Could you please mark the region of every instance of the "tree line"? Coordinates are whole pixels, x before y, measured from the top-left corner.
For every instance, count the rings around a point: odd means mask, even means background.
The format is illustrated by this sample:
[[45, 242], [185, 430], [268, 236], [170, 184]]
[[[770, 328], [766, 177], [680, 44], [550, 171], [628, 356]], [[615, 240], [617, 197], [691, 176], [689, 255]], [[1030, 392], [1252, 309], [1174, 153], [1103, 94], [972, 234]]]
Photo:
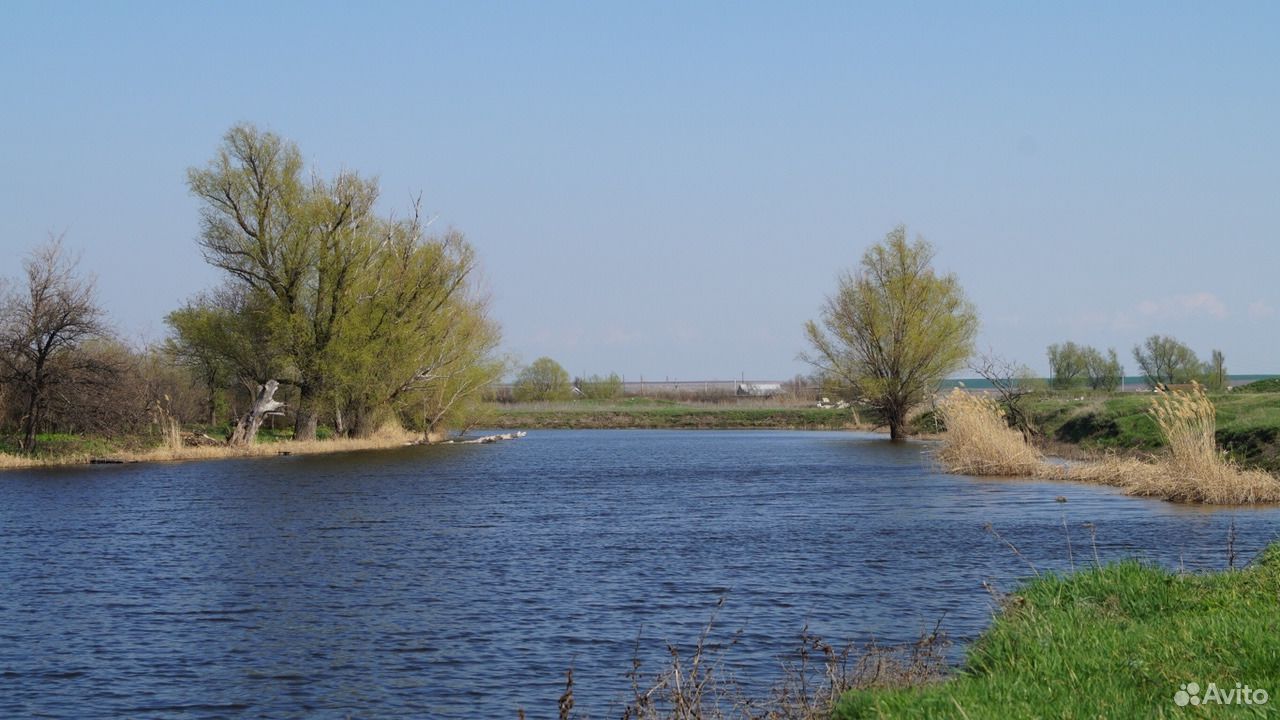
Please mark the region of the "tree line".
[[483, 389], [501, 377], [507, 366], [497, 353], [499, 330], [477, 285], [475, 251], [459, 231], [428, 236], [417, 201], [404, 214], [380, 214], [378, 182], [347, 170], [328, 178], [308, 169], [296, 144], [247, 124], [231, 127], [211, 161], [188, 171], [187, 186], [200, 203], [199, 245], [206, 261], [223, 272], [221, 285], [198, 293], [165, 317], [169, 335], [162, 343], [134, 349], [114, 335], [96, 298], [92, 280], [79, 273], [75, 259], [57, 239], [35, 249], [24, 264], [25, 277], [13, 282], [0, 305], [0, 423], [24, 451], [32, 451], [41, 431], [134, 434], [160, 413], [190, 423], [225, 425], [230, 442], [252, 443], [266, 417], [286, 414], [297, 440], [315, 439], [322, 423], [338, 435], [363, 436], [390, 422], [433, 433], [465, 417]]
[[[1172, 337], [1158, 334], [1149, 336], [1143, 343], [1133, 346], [1132, 355], [1147, 385], [1153, 388], [1161, 388], [1198, 381], [1210, 390], [1221, 391], [1226, 389], [1228, 377], [1224, 354], [1215, 348], [1209, 361], [1201, 361], [1192, 348]], [[1055, 389], [1067, 390], [1087, 385], [1091, 389], [1108, 391], [1117, 389], [1122, 381], [1122, 367], [1114, 349], [1109, 349], [1105, 355], [1095, 348], [1069, 342], [1051, 344], [1047, 349], [1050, 371], [1049, 384]]]

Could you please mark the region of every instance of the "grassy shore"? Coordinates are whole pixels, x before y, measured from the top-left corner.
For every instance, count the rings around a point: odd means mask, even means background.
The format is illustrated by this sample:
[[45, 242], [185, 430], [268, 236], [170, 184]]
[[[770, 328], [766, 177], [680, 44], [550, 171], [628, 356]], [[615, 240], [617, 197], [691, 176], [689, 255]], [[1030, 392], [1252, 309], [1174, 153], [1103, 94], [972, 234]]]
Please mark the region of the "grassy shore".
[[[1032, 580], [1005, 601], [1003, 612], [969, 650], [963, 667], [950, 680], [906, 689], [862, 689], [845, 694], [834, 712], [835, 718], [1103, 718], [1208, 716], [1273, 717], [1280, 702], [1280, 544], [1272, 545], [1247, 568], [1200, 575], [1180, 574], [1129, 561], [1065, 575], [1044, 575]], [[1242, 704], [1232, 708], [1208, 707], [1210, 682], [1223, 692], [1234, 692], [1238, 684], [1269, 693], [1267, 704]], [[1174, 694], [1193, 681], [1199, 688], [1199, 707], [1179, 707]]]
[[163, 462], [288, 455], [308, 455], [399, 447], [421, 440], [421, 435], [396, 429], [384, 429], [367, 438], [337, 438], [309, 441], [296, 441], [269, 435], [253, 445], [238, 447], [219, 445], [193, 446], [173, 446], [158, 444], [152, 438], [133, 438], [115, 441], [97, 438], [68, 435], [41, 435], [42, 447], [36, 454], [29, 455], [0, 451], [0, 469], [15, 469], [83, 464], [94, 462]]
[[538, 403], [494, 404], [491, 408], [492, 417], [485, 422], [497, 427], [520, 429], [678, 428], [714, 429], [770, 428], [791, 429], [867, 429], [858, 413], [850, 409], [820, 408], [809, 405], [759, 401], [716, 403], [682, 402], [650, 398], [626, 398], [606, 401], [581, 400], [562, 403]]
[[[1152, 452], [1166, 447], [1164, 441], [1148, 411], [1152, 401], [1151, 394], [1064, 395], [1039, 395], [1028, 404], [1033, 420], [1047, 439], [1055, 442], [1075, 445], [1087, 450]], [[1210, 395], [1217, 414], [1216, 440], [1218, 445], [1242, 465], [1280, 472], [1280, 393], [1237, 391]]]

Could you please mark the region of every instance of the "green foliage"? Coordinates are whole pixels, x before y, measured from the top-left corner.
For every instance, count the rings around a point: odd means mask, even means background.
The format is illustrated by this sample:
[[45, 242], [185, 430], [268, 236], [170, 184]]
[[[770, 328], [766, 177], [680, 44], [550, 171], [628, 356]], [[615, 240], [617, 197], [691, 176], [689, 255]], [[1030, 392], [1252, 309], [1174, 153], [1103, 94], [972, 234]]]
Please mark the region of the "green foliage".
[[1204, 385], [1210, 391], [1221, 392], [1227, 389], [1228, 374], [1225, 366], [1224, 354], [1219, 349], [1214, 349], [1211, 354], [1211, 360], [1206, 365], [1205, 370]]
[[1109, 349], [1106, 354], [1091, 346], [1078, 345], [1071, 341], [1060, 344], [1051, 344], [1047, 349], [1051, 376], [1049, 385], [1055, 390], [1071, 390], [1086, 383], [1090, 389], [1110, 391], [1120, 386], [1122, 369], [1115, 349]]
[[1087, 347], [1084, 352], [1084, 357], [1087, 379], [1091, 390], [1114, 391], [1122, 384], [1122, 368], [1115, 348], [1109, 348], [1105, 356], [1095, 348]]
[[574, 385], [578, 390], [582, 398], [592, 400], [606, 400], [618, 398], [622, 395], [623, 385], [621, 377], [614, 372], [607, 376], [594, 375], [584, 378], [578, 378], [574, 379]]
[[1133, 348], [1133, 356], [1150, 387], [1163, 387], [1176, 384], [1184, 384], [1201, 378], [1204, 373], [1204, 367], [1192, 349], [1186, 345], [1169, 336], [1153, 335], [1145, 340], [1143, 344]]
[[972, 352], [979, 319], [954, 275], [937, 275], [932, 267], [933, 247], [922, 238], [908, 243], [904, 226], [898, 226], [882, 242], [865, 251], [858, 272], [842, 274], [835, 294], [826, 300], [819, 322], [807, 322], [806, 333], [814, 353], [803, 358], [830, 377], [838, 380], [852, 394], [884, 416], [893, 438], [902, 437], [910, 410], [936, 389], [942, 379], [962, 365]]
[[541, 357], [520, 371], [513, 388], [513, 396], [518, 402], [537, 401], [554, 401], [567, 400], [573, 396], [568, 372], [558, 363], [549, 357]]
[[[1273, 692], [1280, 686], [1280, 636], [1275, 633], [1275, 619], [1280, 613], [1280, 545], [1273, 545], [1247, 569], [1200, 575], [1177, 574], [1129, 560], [1064, 576], [1046, 573], [1018, 590], [1001, 614], [970, 650], [961, 672], [945, 682], [909, 688], [858, 690], [846, 695], [832, 716], [837, 719], [947, 717], [991, 718], [1002, 717], [1084, 718], [1171, 717], [1208, 707], [1180, 709], [1174, 703], [1174, 693], [1192, 680], [1205, 689], [1209, 681], [1228, 691], [1238, 682]], [[1269, 717], [1274, 697], [1266, 704], [1217, 708], [1239, 717]]]
[[[1088, 449], [1159, 451], [1164, 447], [1163, 439], [1148, 413], [1152, 398], [1151, 394], [1125, 393], [1106, 397], [1088, 396], [1082, 402], [1066, 396], [1042, 396], [1030, 403], [1028, 409], [1046, 436], [1060, 442], [1079, 444]], [[1280, 406], [1266, 393], [1243, 393], [1238, 390], [1212, 396], [1217, 416], [1216, 442], [1244, 465], [1280, 472]]]
[[451, 230], [442, 237], [425, 237], [417, 204], [407, 218], [381, 217], [374, 210], [380, 192], [376, 182], [346, 171], [327, 178], [307, 171], [295, 144], [246, 124], [231, 128], [211, 163], [188, 171], [188, 186], [202, 204], [201, 245], [209, 262], [228, 275], [227, 295], [254, 311], [243, 323], [226, 303], [201, 299], [171, 316], [173, 353], [204, 374], [211, 388], [216, 382], [216, 364], [230, 369], [250, 392], [269, 378], [288, 380], [297, 390], [295, 434], [300, 441], [315, 438], [320, 417], [332, 418], [338, 435], [367, 435], [387, 420], [416, 421], [429, 430], [456, 420], [483, 390], [505, 371], [505, 364], [494, 356], [500, 335], [473, 283], [476, 256], [462, 234]]
[[1051, 386], [1056, 389], [1070, 389], [1078, 385], [1085, 377], [1087, 369], [1086, 356], [1086, 348], [1070, 341], [1060, 344], [1049, 345], [1047, 349], [1051, 378]]
[[1262, 393], [1280, 393], [1280, 377], [1275, 377], [1256, 381], [1233, 389], [1232, 393], [1245, 393], [1249, 394]]

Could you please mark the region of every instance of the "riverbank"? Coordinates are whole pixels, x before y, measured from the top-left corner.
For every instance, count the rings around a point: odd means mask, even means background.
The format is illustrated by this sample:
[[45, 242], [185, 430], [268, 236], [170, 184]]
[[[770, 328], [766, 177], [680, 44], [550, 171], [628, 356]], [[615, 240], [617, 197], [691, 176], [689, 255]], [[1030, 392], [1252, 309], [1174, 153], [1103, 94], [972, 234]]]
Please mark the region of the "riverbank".
[[1003, 610], [969, 650], [965, 663], [955, 675], [942, 682], [901, 689], [862, 689], [845, 694], [832, 714], [836, 719], [948, 717], [961, 718], [1018, 717], [1161, 717], [1175, 715], [1182, 705], [1234, 704], [1240, 717], [1271, 716], [1280, 694], [1280, 639], [1274, 628], [1280, 608], [1280, 542], [1269, 547], [1244, 569], [1202, 574], [1175, 573], [1131, 560], [1063, 575], [1047, 574], [1037, 577], [1003, 601]]
[[263, 440], [251, 445], [234, 447], [218, 444], [173, 447], [169, 446], [145, 446], [138, 440], [117, 442], [101, 439], [70, 436], [55, 439], [51, 448], [32, 456], [0, 452], [0, 470], [77, 465], [96, 463], [113, 464], [122, 463], [170, 462], [238, 458], [324, 454], [355, 451], [387, 449], [422, 443], [422, 434], [393, 429], [385, 429], [368, 438], [334, 438], [310, 441], [297, 441], [285, 439]]
[[[1046, 394], [1031, 397], [1026, 406], [1049, 451], [1057, 455], [1067, 448], [1078, 448], [1086, 454], [1103, 452], [1144, 455], [1163, 450], [1166, 444], [1149, 412], [1154, 397], [1150, 394]], [[1240, 466], [1280, 472], [1280, 392], [1250, 392], [1251, 385], [1227, 393], [1209, 394], [1216, 412], [1215, 441]], [[1276, 385], [1259, 383], [1264, 389]]]
[[607, 401], [580, 400], [562, 403], [503, 403], [490, 406], [491, 417], [486, 418], [486, 425], [520, 430], [541, 429], [794, 429], [822, 430], [843, 429], [869, 430], [873, 427], [864, 421], [865, 415], [853, 409], [821, 408], [806, 404], [758, 401], [719, 403], [683, 402], [650, 398], [627, 398]]

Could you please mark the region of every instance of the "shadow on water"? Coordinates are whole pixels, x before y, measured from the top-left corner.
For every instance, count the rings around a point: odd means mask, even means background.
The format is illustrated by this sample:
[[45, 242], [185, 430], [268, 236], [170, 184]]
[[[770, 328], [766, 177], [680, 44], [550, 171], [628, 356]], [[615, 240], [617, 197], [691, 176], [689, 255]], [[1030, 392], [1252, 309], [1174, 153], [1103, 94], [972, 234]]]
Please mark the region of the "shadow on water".
[[937, 473], [922, 442], [890, 443], [880, 435], [821, 432], [546, 431], [509, 443], [197, 463], [12, 472], [0, 477], [0, 667], [5, 679], [0, 715], [178, 715], [208, 718], [242, 711], [255, 716], [510, 717], [520, 705], [537, 714], [555, 707], [567, 666], [575, 667], [578, 708], [604, 715], [625, 695], [633, 653], [652, 666], [662, 661], [667, 639], [681, 644], [696, 638], [717, 600], [727, 598], [718, 626], [740, 634], [731, 669], [745, 685], [766, 689], [778, 678], [779, 656], [795, 647], [802, 627], [832, 641], [909, 641], [944, 617], [944, 629], [960, 643], [982, 631], [994, 610], [984, 581], [1007, 590], [1031, 571], [983, 528], [988, 522], [1040, 569], [1067, 569], [1067, 533], [1079, 559], [1094, 530], [1101, 559], [1133, 556], [1194, 571], [1225, 565], [1228, 528], [1235, 521], [1237, 552], [1245, 558], [1276, 537], [1277, 510], [1204, 509], [1124, 496], [1110, 488], [1029, 480], [976, 479]]

